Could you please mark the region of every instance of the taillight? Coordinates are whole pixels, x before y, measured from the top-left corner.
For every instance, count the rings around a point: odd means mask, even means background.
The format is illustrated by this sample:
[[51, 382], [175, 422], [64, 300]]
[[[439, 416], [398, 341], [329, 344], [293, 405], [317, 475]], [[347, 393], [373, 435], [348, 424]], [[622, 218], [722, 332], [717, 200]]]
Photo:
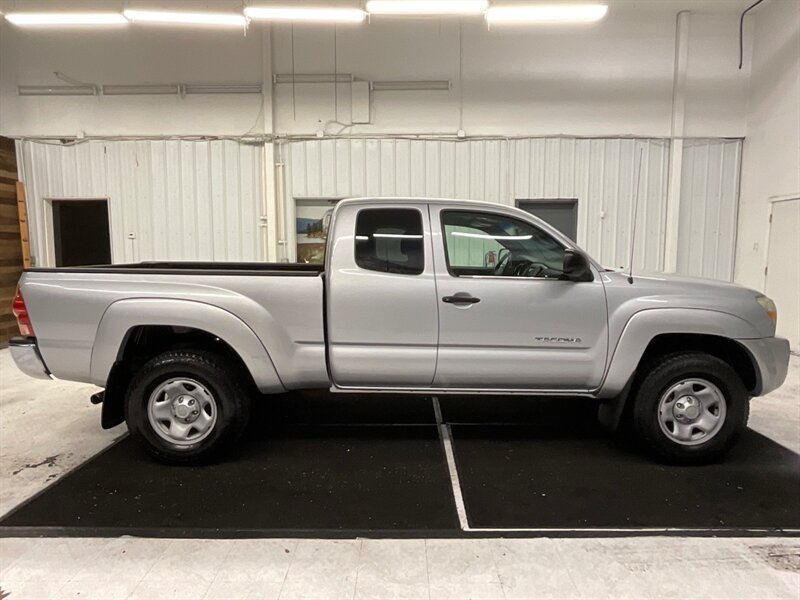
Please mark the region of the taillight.
[[26, 336], [34, 336], [34, 333], [29, 315], [19, 288], [18, 286], [12, 304], [12, 312], [16, 318], [21, 335]]

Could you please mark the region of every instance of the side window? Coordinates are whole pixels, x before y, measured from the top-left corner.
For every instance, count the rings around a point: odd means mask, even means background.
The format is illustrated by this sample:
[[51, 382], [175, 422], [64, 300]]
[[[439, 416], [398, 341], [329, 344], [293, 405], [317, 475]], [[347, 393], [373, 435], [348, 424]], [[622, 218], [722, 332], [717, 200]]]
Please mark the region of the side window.
[[356, 264], [361, 268], [375, 271], [399, 274], [417, 275], [422, 273], [424, 269], [423, 230], [421, 213], [415, 209], [376, 208], [360, 210], [356, 218], [355, 258]]
[[563, 273], [564, 247], [548, 234], [525, 222], [498, 214], [462, 211], [444, 211], [441, 216], [449, 271], [453, 276], [490, 276], [560, 278]]

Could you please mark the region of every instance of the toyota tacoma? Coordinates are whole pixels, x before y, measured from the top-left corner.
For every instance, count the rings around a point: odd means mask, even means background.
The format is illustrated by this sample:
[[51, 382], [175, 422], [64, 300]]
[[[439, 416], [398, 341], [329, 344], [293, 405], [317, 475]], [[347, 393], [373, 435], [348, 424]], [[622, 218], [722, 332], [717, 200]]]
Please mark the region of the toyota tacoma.
[[777, 315], [774, 302], [756, 291], [725, 283], [660, 276], [629, 275], [602, 267], [556, 229], [521, 210], [496, 204], [434, 199], [349, 199], [338, 203], [329, 222], [324, 266], [292, 263], [146, 263], [89, 267], [26, 269], [13, 305], [22, 335], [9, 343], [16, 365], [30, 376], [88, 382], [105, 388], [93, 398], [102, 404], [102, 426], [108, 428], [125, 421], [131, 433], [159, 458], [178, 464], [209, 460], [237, 441], [248, 422], [251, 403], [288, 390], [329, 387], [334, 392], [388, 392], [400, 394], [481, 394], [543, 396], [587, 396], [598, 401], [601, 421], [613, 428], [622, 422], [656, 459], [683, 464], [714, 461], [722, 457], [747, 425], [750, 397], [767, 394], [784, 383], [790, 358], [788, 341], [775, 336]]

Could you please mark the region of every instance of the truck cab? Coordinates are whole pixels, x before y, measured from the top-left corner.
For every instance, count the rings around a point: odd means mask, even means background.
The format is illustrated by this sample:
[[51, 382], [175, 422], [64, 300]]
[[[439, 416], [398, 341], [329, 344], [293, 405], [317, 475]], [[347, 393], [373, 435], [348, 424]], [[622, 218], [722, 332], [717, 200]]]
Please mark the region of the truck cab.
[[[591, 263], [570, 241], [545, 224], [523, 220], [515, 209], [443, 202], [399, 203], [390, 199], [367, 204], [358, 202], [344, 203], [337, 208], [326, 265], [329, 359], [334, 386], [344, 389], [377, 388], [508, 392], [531, 391], [562, 393], [587, 393], [600, 387], [608, 351], [607, 308], [600, 267]], [[578, 277], [563, 268], [566, 256], [580, 259], [583, 269]]]

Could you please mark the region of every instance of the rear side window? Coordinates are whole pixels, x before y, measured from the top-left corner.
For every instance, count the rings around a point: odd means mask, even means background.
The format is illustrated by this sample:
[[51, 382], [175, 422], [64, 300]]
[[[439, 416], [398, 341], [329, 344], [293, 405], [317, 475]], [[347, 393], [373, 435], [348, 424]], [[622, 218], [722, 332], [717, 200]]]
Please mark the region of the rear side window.
[[368, 270], [398, 274], [419, 275], [424, 269], [423, 231], [421, 213], [415, 209], [377, 208], [362, 210], [357, 214], [355, 244], [355, 261], [358, 266]]

